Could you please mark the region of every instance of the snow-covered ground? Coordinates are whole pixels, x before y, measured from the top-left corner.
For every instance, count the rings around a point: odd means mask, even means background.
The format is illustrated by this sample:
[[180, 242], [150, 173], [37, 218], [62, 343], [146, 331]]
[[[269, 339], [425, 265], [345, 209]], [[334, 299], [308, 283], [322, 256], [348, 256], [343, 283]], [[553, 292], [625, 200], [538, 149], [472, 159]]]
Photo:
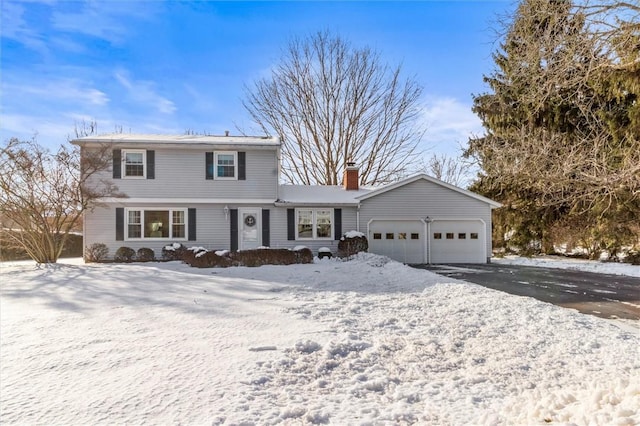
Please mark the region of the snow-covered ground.
[[640, 423], [640, 337], [636, 329], [527, 298], [513, 296], [407, 267], [375, 255], [363, 255], [352, 261], [321, 260], [309, 265], [216, 269], [194, 269], [177, 262], [117, 265], [83, 264], [77, 260], [41, 268], [28, 261], [0, 264], [0, 422], [4, 424], [304, 424], [419, 424], [448, 425], [471, 424], [605, 424], [628, 425]]
[[635, 277], [640, 277], [640, 266], [626, 263], [603, 262], [578, 259], [567, 258], [555, 256], [538, 256], [529, 258], [517, 256], [506, 256], [503, 258], [492, 258], [492, 263], [503, 264], [511, 264], [552, 268], [575, 270], [616, 275], [623, 275]]

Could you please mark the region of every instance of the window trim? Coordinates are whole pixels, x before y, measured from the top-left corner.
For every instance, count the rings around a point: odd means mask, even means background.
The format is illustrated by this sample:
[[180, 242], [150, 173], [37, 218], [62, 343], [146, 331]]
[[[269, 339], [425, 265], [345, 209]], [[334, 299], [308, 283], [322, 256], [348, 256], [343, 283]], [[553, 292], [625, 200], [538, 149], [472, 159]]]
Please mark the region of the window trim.
[[[295, 208], [295, 240], [305, 240], [307, 241], [318, 240], [322, 241], [333, 240], [334, 236], [335, 228], [335, 213], [333, 208]], [[299, 212], [304, 211], [306, 212], [311, 211], [312, 213], [312, 237], [299, 237]], [[317, 237], [317, 211], [328, 211], [331, 224], [331, 228], [328, 237]]]
[[[213, 161], [214, 165], [214, 175], [213, 180], [238, 180], [238, 151], [214, 151], [214, 157]], [[226, 176], [218, 176], [218, 168], [219, 166], [218, 159], [220, 155], [233, 155], [234, 163], [233, 165], [234, 175], [233, 177]]]
[[[188, 217], [188, 208], [149, 207], [129, 207], [125, 208], [124, 239], [126, 241], [167, 241], [171, 240], [178, 241], [188, 241], [189, 220]], [[145, 217], [145, 211], [168, 211], [169, 215], [169, 237], [144, 237]], [[141, 237], [129, 237], [129, 211], [140, 211], [140, 225]], [[173, 237], [173, 211], [182, 211], [184, 216], [184, 237]]]
[[[147, 151], [143, 149], [122, 149], [121, 152], [122, 169], [121, 170], [121, 179], [146, 179], [147, 175]], [[142, 160], [143, 174], [140, 176], [131, 176], [127, 175], [127, 163], [126, 158], [128, 153], [142, 154]]]

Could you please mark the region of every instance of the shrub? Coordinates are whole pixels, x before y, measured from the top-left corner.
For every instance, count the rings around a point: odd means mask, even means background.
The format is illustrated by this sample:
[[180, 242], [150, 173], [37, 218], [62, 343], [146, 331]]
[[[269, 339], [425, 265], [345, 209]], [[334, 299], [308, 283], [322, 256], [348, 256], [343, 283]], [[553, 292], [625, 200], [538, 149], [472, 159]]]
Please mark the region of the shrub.
[[154, 261], [155, 259], [155, 254], [153, 250], [149, 248], [143, 248], [145, 247], [138, 249], [136, 257], [136, 260], [141, 262], [145, 262]]
[[294, 250], [293, 253], [295, 253], [296, 259], [296, 263], [301, 264], [308, 264], [313, 263], [314, 258], [313, 253], [309, 248], [303, 247], [305, 248], [297, 249], [299, 250]]
[[131, 262], [134, 258], [136, 254], [135, 250], [129, 247], [124, 246], [119, 248], [118, 249], [115, 254], [114, 259], [115, 261], [122, 262]]
[[633, 265], [640, 265], [640, 251], [629, 251], [624, 259], [624, 263], [629, 263]]
[[89, 263], [96, 262], [101, 262], [105, 260], [108, 256], [108, 252], [109, 252], [108, 248], [105, 244], [101, 243], [94, 243], [89, 246], [85, 248], [84, 260]]
[[338, 244], [338, 256], [342, 258], [350, 257], [360, 252], [364, 252], [368, 251], [368, 241], [366, 237], [362, 233], [354, 231], [350, 231], [345, 234], [340, 240]]
[[179, 243], [174, 243], [163, 247], [162, 252], [162, 260], [167, 261], [184, 260], [185, 254], [187, 253], [187, 249], [183, 245]]
[[183, 259], [185, 263], [186, 263], [193, 267], [203, 268], [212, 267], [226, 267], [233, 266], [233, 262], [227, 255], [219, 255], [214, 251], [199, 250], [201, 249], [196, 247], [196, 250], [189, 249], [185, 251]]
[[250, 250], [235, 252], [230, 255], [235, 264], [242, 266], [255, 267], [265, 265], [288, 265], [298, 263], [296, 253], [288, 249], [257, 249], [253, 250]]

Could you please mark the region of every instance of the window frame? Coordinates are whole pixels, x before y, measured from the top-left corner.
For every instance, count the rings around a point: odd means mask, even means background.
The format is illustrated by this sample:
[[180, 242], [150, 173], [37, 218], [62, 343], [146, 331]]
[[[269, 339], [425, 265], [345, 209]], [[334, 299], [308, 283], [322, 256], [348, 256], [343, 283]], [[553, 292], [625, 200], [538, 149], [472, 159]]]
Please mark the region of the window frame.
[[[187, 241], [188, 237], [188, 208], [184, 208], [150, 207], [130, 207], [125, 209], [125, 217], [124, 230], [125, 232], [124, 241], [166, 241], [170, 240], [179, 241]], [[169, 237], [145, 237], [145, 211], [168, 211], [169, 223], [167, 224], [169, 231]], [[140, 222], [131, 225], [140, 225], [140, 237], [129, 237], [129, 212], [137, 212], [141, 213], [139, 215]], [[184, 222], [179, 224], [184, 226], [184, 237], [175, 237], [173, 232], [174, 220], [174, 212], [179, 211], [183, 212]]]
[[[146, 161], [147, 151], [143, 149], [121, 149], [122, 166], [121, 177], [123, 179], [146, 179], [147, 173], [147, 166]], [[141, 176], [133, 176], [127, 174], [127, 154], [142, 154], [142, 168], [143, 172]]]
[[[214, 151], [213, 166], [214, 164], [214, 173], [213, 180], [238, 180], [238, 151]], [[219, 176], [218, 174], [219, 164], [218, 160], [220, 155], [232, 155], [234, 164], [233, 165], [233, 177], [229, 176]], [[227, 164], [223, 167], [229, 167]]]
[[[305, 240], [310, 241], [312, 240], [329, 241], [334, 239], [335, 229], [335, 213], [333, 208], [295, 208], [295, 240]], [[328, 237], [318, 237], [318, 228], [317, 213], [321, 211], [328, 211], [331, 228]], [[300, 212], [312, 212], [311, 219], [312, 233], [312, 237], [301, 237], [299, 234], [300, 216]]]

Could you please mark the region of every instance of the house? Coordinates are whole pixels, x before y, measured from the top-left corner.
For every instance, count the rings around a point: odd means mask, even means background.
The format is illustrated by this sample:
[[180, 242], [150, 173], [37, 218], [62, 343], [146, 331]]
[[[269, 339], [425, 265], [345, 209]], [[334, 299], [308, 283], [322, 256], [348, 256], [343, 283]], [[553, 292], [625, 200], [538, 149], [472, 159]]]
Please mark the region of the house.
[[212, 249], [246, 250], [259, 247], [288, 248], [303, 245], [315, 251], [325, 246], [336, 254], [338, 242], [345, 232], [355, 229], [367, 235], [371, 252], [382, 254], [405, 263], [486, 263], [491, 257], [491, 210], [501, 205], [484, 197], [421, 174], [378, 188], [359, 188], [358, 169], [351, 163], [346, 169], [343, 186], [280, 185], [279, 178], [281, 145], [277, 137], [111, 134], [81, 138], [71, 141], [85, 151], [109, 145], [113, 158], [112, 167], [95, 178], [113, 180], [127, 198], [104, 199], [94, 210], [86, 212], [84, 220], [85, 247], [95, 243], [105, 243], [112, 256], [119, 247], [152, 248], [159, 257], [163, 246], [175, 242]]

